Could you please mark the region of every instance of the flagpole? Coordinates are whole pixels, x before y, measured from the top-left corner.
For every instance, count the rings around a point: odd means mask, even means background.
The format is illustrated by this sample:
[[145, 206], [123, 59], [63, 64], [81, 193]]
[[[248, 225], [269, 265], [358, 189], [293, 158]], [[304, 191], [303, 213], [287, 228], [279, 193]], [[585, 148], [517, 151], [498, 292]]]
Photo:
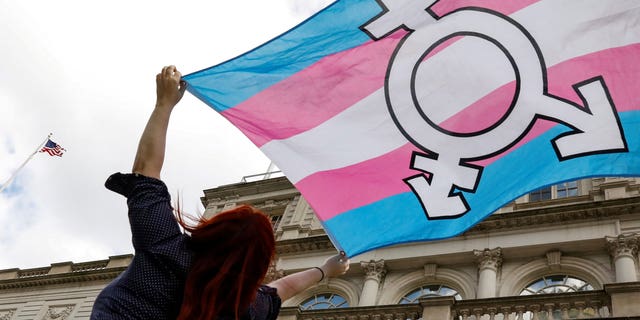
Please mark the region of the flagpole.
[[38, 152], [46, 143], [50, 138], [53, 134], [51, 132], [47, 137], [36, 149], [22, 164], [19, 168], [15, 170], [11, 176], [0, 188], [0, 193], [2, 193], [11, 183], [14, 180], [17, 175], [26, 165]]
[[263, 179], [265, 180], [270, 178], [273, 172], [273, 169], [275, 165], [273, 161], [271, 161], [268, 167], [267, 171], [264, 176]]

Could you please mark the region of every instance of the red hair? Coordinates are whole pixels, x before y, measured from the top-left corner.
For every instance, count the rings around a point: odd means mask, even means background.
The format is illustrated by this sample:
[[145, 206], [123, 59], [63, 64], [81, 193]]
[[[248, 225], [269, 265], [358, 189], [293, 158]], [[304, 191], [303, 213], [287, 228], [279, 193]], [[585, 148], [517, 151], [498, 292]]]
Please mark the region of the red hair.
[[255, 298], [257, 291], [265, 276], [275, 251], [275, 240], [271, 223], [265, 214], [250, 206], [245, 205], [220, 213], [209, 219], [200, 218], [197, 226], [193, 227], [185, 223], [181, 212], [177, 214], [178, 222], [191, 233], [190, 248], [193, 252], [193, 261], [186, 280], [183, 301], [178, 320], [215, 319], [221, 316], [233, 316], [237, 320], [247, 311], [250, 304]]

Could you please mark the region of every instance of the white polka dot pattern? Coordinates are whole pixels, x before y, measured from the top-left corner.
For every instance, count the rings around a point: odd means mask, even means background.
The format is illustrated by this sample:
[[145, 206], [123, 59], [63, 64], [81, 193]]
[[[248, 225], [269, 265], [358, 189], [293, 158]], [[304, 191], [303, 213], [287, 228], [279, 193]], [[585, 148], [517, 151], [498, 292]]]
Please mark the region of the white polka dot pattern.
[[[176, 319], [182, 302], [184, 284], [191, 261], [191, 254], [187, 246], [189, 237], [181, 232], [172, 211], [169, 194], [166, 185], [160, 180], [139, 175], [116, 173], [109, 177], [105, 185], [109, 189], [126, 197], [129, 209], [129, 219], [132, 232], [132, 240], [136, 255], [127, 269], [101, 292], [94, 303], [91, 320], [111, 319]], [[259, 291], [257, 297], [247, 314], [247, 319], [270, 320], [277, 317], [281, 303], [275, 289], [263, 285]]]

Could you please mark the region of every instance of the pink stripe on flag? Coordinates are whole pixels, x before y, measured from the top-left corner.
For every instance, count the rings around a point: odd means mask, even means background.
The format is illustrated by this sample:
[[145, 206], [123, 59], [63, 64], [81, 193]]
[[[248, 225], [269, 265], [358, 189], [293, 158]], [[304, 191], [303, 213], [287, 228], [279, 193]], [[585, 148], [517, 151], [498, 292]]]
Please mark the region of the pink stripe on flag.
[[[382, 156], [340, 169], [315, 173], [301, 180], [295, 186], [302, 192], [322, 220], [327, 220], [341, 213], [410, 190], [402, 180], [419, 172], [408, 169], [411, 153], [417, 149], [409, 143]], [[640, 67], [637, 63], [637, 58], [640, 54], [640, 43], [601, 51], [567, 61], [548, 69], [550, 93], [583, 105], [572, 87], [574, 84], [602, 74], [618, 111], [640, 110], [640, 84], [635, 76], [640, 72]], [[481, 110], [491, 110], [490, 104], [501, 99], [491, 96], [501, 94], [512, 84], [506, 84], [446, 121], [450, 123], [451, 128], [462, 130], [465, 124], [459, 121], [468, 117], [467, 112], [479, 117]], [[547, 131], [556, 124], [549, 121], [537, 121], [531, 131], [516, 145], [499, 156], [476, 162], [477, 165], [487, 166]], [[333, 201], [321, 201], [316, 199], [327, 199], [328, 196]], [[604, 65], [597, 61], [608, 61]], [[361, 191], [354, 195], [354, 190]], [[611, 65], [610, 61], [618, 61]], [[493, 119], [495, 115], [488, 117]]]
[[393, 35], [377, 42], [368, 42], [358, 47], [325, 58], [308, 68], [265, 90], [237, 106], [224, 111], [223, 115], [239, 128], [259, 147], [273, 139], [285, 139], [310, 129], [324, 122], [382, 87], [384, 83], [388, 60], [405, 32], [399, 31]]
[[296, 184], [296, 188], [304, 195], [306, 200], [313, 205], [314, 210], [321, 220], [327, 220], [347, 209], [352, 209], [395, 194], [412, 191], [401, 179], [417, 174], [416, 171], [410, 170], [407, 165], [397, 165], [401, 163], [409, 163], [413, 151], [420, 151], [416, 147], [408, 143], [399, 148], [379, 157], [367, 160], [358, 164], [334, 170], [317, 173], [307, 177]]
[[516, 1], [508, 0], [510, 1], [500, 0], [450, 0], [442, 1], [442, 0], [431, 7], [432, 11], [440, 16], [442, 16], [455, 10], [465, 7], [478, 7], [485, 8], [502, 13], [503, 14], [508, 15], [523, 8], [540, 1], [541, 0], [526, 0]]
[[[381, 40], [368, 42], [358, 47], [326, 57], [308, 68], [259, 93], [242, 103], [221, 113], [225, 117], [237, 127], [255, 144], [259, 147], [274, 139], [285, 139], [306, 131], [319, 125], [379, 89], [383, 87], [388, 62], [399, 41], [407, 33], [401, 30]], [[438, 12], [443, 13], [464, 6], [479, 5], [508, 15], [540, 0], [514, 1], [486, 0], [480, 1], [459, 0], [455, 1], [441, 1], [437, 4]], [[461, 38], [454, 38], [440, 45], [428, 58], [439, 52]]]

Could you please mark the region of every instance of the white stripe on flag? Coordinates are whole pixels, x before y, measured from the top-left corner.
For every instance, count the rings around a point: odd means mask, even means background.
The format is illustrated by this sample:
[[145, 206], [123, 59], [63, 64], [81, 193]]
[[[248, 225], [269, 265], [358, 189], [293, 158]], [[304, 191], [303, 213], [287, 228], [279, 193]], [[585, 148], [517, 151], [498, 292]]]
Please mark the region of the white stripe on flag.
[[[340, 114], [311, 130], [285, 140], [274, 140], [262, 146], [262, 150], [277, 163], [290, 163], [285, 173], [294, 184], [314, 172], [341, 168], [387, 153], [405, 144], [406, 140], [390, 120], [382, 88]], [[640, 42], [640, 28], [637, 24], [640, 13], [640, 2], [636, 0], [619, 1], [583, 0], [562, 1], [545, 0], [516, 12], [511, 16], [529, 31], [540, 46], [548, 67], [578, 56], [610, 48]], [[464, 91], [464, 99], [458, 99], [454, 105], [445, 94], [436, 94], [430, 104], [436, 106], [444, 106], [429, 114], [430, 118], [441, 120], [448, 118], [499, 87], [513, 80], [513, 72], [496, 73]], [[469, 58], [468, 52], [476, 52], [486, 46], [475, 39], [462, 39], [422, 64], [420, 68], [429, 68], [429, 72], [440, 69], [441, 75], [452, 74], [450, 68], [454, 67], [458, 70], [471, 67], [469, 63], [478, 62]], [[451, 80], [444, 76], [418, 80], [429, 85], [418, 83], [417, 87], [446, 87]], [[486, 66], [504, 65], [504, 56], [494, 56], [486, 62]]]

